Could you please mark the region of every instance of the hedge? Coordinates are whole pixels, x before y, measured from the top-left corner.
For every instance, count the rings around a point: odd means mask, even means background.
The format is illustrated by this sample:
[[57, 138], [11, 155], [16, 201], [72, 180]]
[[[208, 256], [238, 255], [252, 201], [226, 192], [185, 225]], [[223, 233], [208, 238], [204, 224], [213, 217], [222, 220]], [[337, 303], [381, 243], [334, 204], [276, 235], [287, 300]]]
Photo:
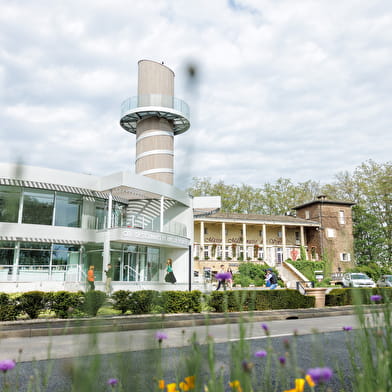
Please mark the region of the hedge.
[[208, 305], [215, 309], [216, 312], [233, 311], [241, 311], [264, 310], [280, 309], [311, 308], [315, 306], [315, 298], [312, 296], [304, 296], [297, 291], [288, 289], [286, 290], [255, 290], [225, 291], [221, 292], [217, 291], [212, 292], [209, 298]]
[[330, 291], [326, 296], [325, 305], [328, 306], [338, 306], [353, 305], [357, 303], [364, 304], [372, 304], [371, 298], [372, 295], [381, 295], [382, 299], [380, 302], [391, 302], [392, 298], [392, 288], [338, 288]]

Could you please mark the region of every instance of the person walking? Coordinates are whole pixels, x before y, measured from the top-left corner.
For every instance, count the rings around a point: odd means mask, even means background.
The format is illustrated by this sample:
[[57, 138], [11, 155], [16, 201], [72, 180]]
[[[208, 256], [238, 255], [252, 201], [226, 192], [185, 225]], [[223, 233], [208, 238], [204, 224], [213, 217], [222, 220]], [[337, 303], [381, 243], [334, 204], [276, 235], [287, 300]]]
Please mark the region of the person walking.
[[87, 273], [87, 280], [89, 284], [89, 287], [90, 291], [94, 291], [95, 289], [95, 281], [94, 268], [96, 268], [92, 265], [91, 264]]
[[270, 289], [275, 289], [277, 286], [277, 279], [276, 275], [273, 271], [272, 269], [267, 270], [270, 272], [271, 276], [269, 280], [271, 284], [270, 287]]
[[265, 276], [265, 280], [266, 286], [267, 288], [271, 286], [271, 282], [270, 280], [272, 276], [270, 269], [269, 271], [268, 269]]
[[175, 284], [176, 283], [176, 279], [174, 273], [173, 274], [172, 259], [170, 258], [168, 258], [166, 264], [166, 272], [165, 281], [169, 283]]
[[110, 264], [107, 265], [107, 270], [105, 270], [106, 278], [105, 287], [105, 291], [108, 296], [110, 296], [111, 295], [112, 287], [113, 272], [112, 265]]

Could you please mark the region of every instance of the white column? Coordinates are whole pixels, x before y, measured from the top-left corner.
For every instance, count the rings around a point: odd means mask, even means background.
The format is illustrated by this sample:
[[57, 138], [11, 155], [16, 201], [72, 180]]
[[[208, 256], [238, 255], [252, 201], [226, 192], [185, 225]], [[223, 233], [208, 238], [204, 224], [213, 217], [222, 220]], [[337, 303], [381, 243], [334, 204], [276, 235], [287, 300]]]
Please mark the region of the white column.
[[301, 246], [305, 246], [304, 231], [304, 227], [302, 226], [300, 226], [300, 244]]
[[267, 239], [266, 228], [266, 224], [263, 224], [262, 228], [262, 232], [263, 250], [263, 261], [266, 262], [267, 262]]
[[242, 224], [243, 236], [243, 260], [246, 261], [247, 259], [247, 241], [246, 228], [246, 224], [244, 223]]
[[161, 196], [160, 203], [160, 230], [161, 234], [163, 232], [164, 222], [164, 196]]
[[106, 277], [103, 271], [107, 269], [107, 266], [110, 262], [110, 232], [112, 217], [112, 194], [110, 191], [109, 195], [108, 202], [107, 222], [107, 226], [104, 235], [103, 253], [102, 268], [102, 281], [106, 281]]
[[222, 244], [221, 242], [222, 250], [222, 260], [225, 260], [225, 255], [226, 241], [226, 237], [225, 230], [226, 232], [225, 226], [225, 222], [222, 222], [222, 228], [221, 226], [222, 232]]
[[204, 223], [202, 220], [200, 223], [200, 246], [201, 250], [200, 259], [203, 260], [204, 260]]
[[282, 225], [282, 256], [282, 260], [283, 262], [286, 258], [286, 234], [285, 225]]

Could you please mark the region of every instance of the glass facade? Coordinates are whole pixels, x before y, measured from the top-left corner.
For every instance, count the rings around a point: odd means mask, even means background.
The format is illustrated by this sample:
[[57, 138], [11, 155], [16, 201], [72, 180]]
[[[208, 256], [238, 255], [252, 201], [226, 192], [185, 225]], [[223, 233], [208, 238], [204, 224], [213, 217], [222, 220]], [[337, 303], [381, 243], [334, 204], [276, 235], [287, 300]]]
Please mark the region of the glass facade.
[[81, 195], [65, 193], [58, 192], [56, 195], [55, 210], [55, 220], [54, 224], [57, 226], [76, 227], [81, 227], [81, 222], [83, 202], [83, 198]]
[[23, 193], [23, 206], [22, 223], [37, 224], [50, 225], [52, 224], [54, 204], [54, 191], [36, 190], [25, 190]]
[[18, 222], [18, 216], [19, 206], [21, 194], [21, 188], [12, 186], [0, 186], [0, 222]]
[[[23, 223], [31, 224], [50, 225], [88, 229], [105, 229], [107, 220], [108, 201], [106, 199], [83, 196], [78, 194], [18, 187], [1, 185], [0, 188], [0, 222]], [[112, 209], [112, 227], [120, 227], [125, 225], [126, 217], [126, 204], [121, 203], [114, 201]]]

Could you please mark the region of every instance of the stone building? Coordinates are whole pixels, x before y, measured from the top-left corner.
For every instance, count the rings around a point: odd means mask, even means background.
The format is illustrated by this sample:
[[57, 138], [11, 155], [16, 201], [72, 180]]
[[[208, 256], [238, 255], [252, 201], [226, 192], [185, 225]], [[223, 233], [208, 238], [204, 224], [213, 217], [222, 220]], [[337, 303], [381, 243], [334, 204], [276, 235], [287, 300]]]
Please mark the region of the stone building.
[[318, 199], [294, 208], [296, 216], [286, 215], [278, 216], [213, 212], [203, 214], [200, 210], [194, 216], [194, 262], [195, 276], [201, 281], [208, 279], [224, 265], [226, 269], [230, 268], [235, 272], [240, 264], [247, 261], [274, 266], [280, 266], [284, 260], [290, 259], [295, 260], [300, 257], [301, 247], [306, 251], [307, 259], [316, 261], [324, 259], [328, 260], [328, 268], [330, 272], [344, 271], [353, 264], [353, 237], [351, 208], [354, 203], [328, 200], [323, 196]]

